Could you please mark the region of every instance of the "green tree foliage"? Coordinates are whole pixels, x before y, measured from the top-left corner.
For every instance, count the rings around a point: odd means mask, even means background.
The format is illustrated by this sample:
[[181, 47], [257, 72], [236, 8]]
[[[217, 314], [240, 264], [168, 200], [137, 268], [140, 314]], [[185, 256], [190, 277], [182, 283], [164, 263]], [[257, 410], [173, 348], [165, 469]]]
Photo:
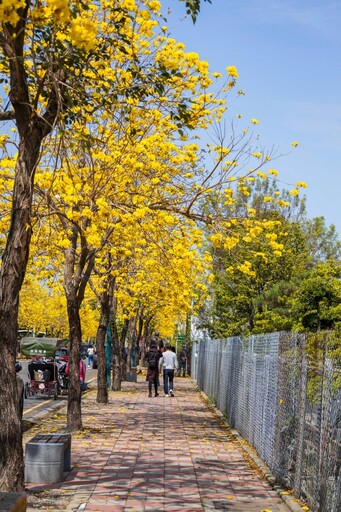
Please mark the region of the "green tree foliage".
[[318, 217], [306, 221], [302, 226], [302, 228], [308, 248], [312, 264], [315, 265], [321, 261], [332, 260], [341, 261], [341, 243], [339, 239], [334, 225], [326, 226], [324, 217]]
[[[179, 0], [185, 3], [187, 11], [187, 14], [191, 15], [193, 22], [194, 23], [195, 23], [198, 13], [199, 15], [201, 1], [199, 0]], [[202, 0], [209, 3], [212, 3], [211, 0]]]
[[334, 328], [337, 323], [341, 322], [341, 262], [329, 260], [318, 264], [306, 273], [306, 277], [301, 280], [293, 296], [292, 310], [293, 316], [296, 320], [296, 328], [302, 330], [316, 331]]
[[[276, 180], [261, 176], [254, 181], [250, 181], [238, 194], [232, 214], [237, 219], [251, 212], [254, 217], [262, 220], [267, 219], [272, 228], [271, 234], [265, 231], [252, 240], [241, 231], [239, 243], [229, 250], [212, 248], [214, 278], [212, 294], [213, 298], [209, 308], [204, 313], [204, 325], [210, 329], [212, 335], [216, 337], [294, 329], [303, 329], [329, 328], [335, 325], [339, 317], [338, 263], [340, 252], [340, 244], [333, 226], [327, 228], [323, 217], [307, 221], [305, 214], [305, 200], [292, 195], [287, 191], [279, 191]], [[231, 216], [231, 211], [227, 211], [219, 204], [222, 217]], [[249, 272], [244, 272], [245, 262], [249, 263]]]

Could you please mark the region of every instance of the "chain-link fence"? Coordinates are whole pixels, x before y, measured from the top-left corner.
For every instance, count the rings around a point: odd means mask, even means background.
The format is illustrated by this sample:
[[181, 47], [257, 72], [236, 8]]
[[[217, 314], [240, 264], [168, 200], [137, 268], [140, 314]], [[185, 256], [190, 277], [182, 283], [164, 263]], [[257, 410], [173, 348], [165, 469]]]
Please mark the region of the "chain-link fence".
[[239, 431], [246, 440], [254, 446], [260, 456], [267, 464], [279, 482], [294, 489], [296, 496], [306, 499], [313, 511], [326, 512], [341, 512], [341, 344], [334, 332], [307, 337], [293, 333], [272, 333], [247, 337], [235, 337], [222, 340], [206, 340], [194, 344], [192, 351], [192, 376], [204, 392], [215, 401], [220, 411], [225, 414], [231, 426]]

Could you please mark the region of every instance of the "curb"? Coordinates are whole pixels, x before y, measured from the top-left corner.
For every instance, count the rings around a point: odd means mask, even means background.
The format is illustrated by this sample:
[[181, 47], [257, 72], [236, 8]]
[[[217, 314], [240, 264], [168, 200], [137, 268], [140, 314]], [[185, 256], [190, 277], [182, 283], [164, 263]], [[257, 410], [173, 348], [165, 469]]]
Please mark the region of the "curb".
[[196, 381], [192, 381], [196, 386], [202, 399], [206, 402], [206, 405], [219, 417], [221, 421], [230, 431], [233, 437], [239, 445], [241, 450], [247, 457], [252, 459], [257, 468], [260, 472], [263, 478], [265, 478], [277, 493], [281, 499], [288, 507], [293, 512], [304, 512], [311, 509], [304, 508], [295, 500], [300, 500], [291, 492], [288, 494], [289, 491], [275, 483], [277, 482], [276, 478], [272, 473], [264, 461], [255, 453], [255, 449], [250, 446], [247, 441], [243, 438], [239, 432], [231, 427], [221, 411], [217, 407], [213, 405], [208, 396], [198, 388]]
[[[23, 434], [27, 432], [32, 428], [36, 426], [37, 426], [38, 421], [32, 420], [26, 420], [24, 416], [25, 412], [25, 410], [23, 415], [22, 422], [22, 432]], [[54, 408], [53, 407], [53, 412], [58, 412], [64, 407], [68, 408], [67, 407], [67, 402], [63, 402], [63, 403], [56, 404]], [[50, 413], [51, 411], [42, 409], [43, 413], [41, 417], [37, 419], [40, 421], [47, 417]], [[86, 395], [90, 393], [96, 389], [97, 388], [92, 388], [94, 389], [88, 389], [82, 392], [82, 395]], [[98, 377], [94, 377], [87, 382], [89, 383], [93, 382], [98, 379], [96, 378]], [[1, 509], [0, 512], [2, 512]]]

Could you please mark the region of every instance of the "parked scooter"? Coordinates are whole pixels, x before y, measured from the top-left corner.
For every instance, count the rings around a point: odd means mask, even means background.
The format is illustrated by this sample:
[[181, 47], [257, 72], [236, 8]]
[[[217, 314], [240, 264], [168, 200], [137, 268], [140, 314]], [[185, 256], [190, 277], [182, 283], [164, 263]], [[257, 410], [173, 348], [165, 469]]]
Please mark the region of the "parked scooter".
[[58, 388], [59, 394], [67, 394], [68, 390], [68, 376], [66, 372], [67, 364], [67, 362], [63, 361], [56, 361], [57, 371], [57, 378]]

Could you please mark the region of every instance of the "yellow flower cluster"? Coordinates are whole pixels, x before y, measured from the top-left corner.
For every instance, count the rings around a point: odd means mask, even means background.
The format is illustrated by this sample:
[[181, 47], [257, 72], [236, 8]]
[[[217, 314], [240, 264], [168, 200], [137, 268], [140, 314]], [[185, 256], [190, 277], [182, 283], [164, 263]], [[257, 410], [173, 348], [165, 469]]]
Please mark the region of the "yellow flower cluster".
[[256, 273], [253, 269], [252, 271], [252, 266], [251, 262], [247, 261], [246, 260], [243, 264], [237, 265], [237, 269], [244, 274], [250, 276], [250, 277], [254, 277], [256, 274]]
[[280, 199], [277, 202], [277, 203], [279, 206], [285, 208], [283, 207], [287, 207], [290, 206], [290, 202]]
[[274, 169], [269, 169], [268, 174], [275, 176], [278, 176], [278, 171]]
[[72, 20], [71, 25], [71, 40], [75, 47], [88, 51], [92, 49], [95, 43], [95, 39], [97, 34], [97, 24], [84, 14], [82, 17], [78, 17]]
[[26, 4], [26, 0], [2, 0], [0, 4], [0, 22], [4, 23], [8, 23], [13, 26], [17, 24], [20, 18], [18, 12], [22, 8], [24, 8]]
[[228, 76], [235, 78], [238, 78], [239, 76], [236, 66], [227, 66], [226, 70], [228, 74]]
[[70, 15], [69, 4], [68, 0], [47, 0], [48, 2], [48, 7], [50, 8], [52, 16], [55, 20], [57, 23], [61, 23], [68, 22], [70, 19]]
[[122, 0], [122, 2], [121, 6], [126, 9], [128, 10], [135, 11], [136, 9], [136, 7], [135, 0]]
[[158, 12], [161, 8], [161, 3], [159, 1], [155, 0], [149, 0], [147, 3], [147, 4], [151, 11], [156, 12]]
[[234, 248], [239, 242], [239, 238], [236, 236], [229, 236], [231, 237], [226, 237], [224, 240], [223, 246], [225, 250], [230, 250]]

